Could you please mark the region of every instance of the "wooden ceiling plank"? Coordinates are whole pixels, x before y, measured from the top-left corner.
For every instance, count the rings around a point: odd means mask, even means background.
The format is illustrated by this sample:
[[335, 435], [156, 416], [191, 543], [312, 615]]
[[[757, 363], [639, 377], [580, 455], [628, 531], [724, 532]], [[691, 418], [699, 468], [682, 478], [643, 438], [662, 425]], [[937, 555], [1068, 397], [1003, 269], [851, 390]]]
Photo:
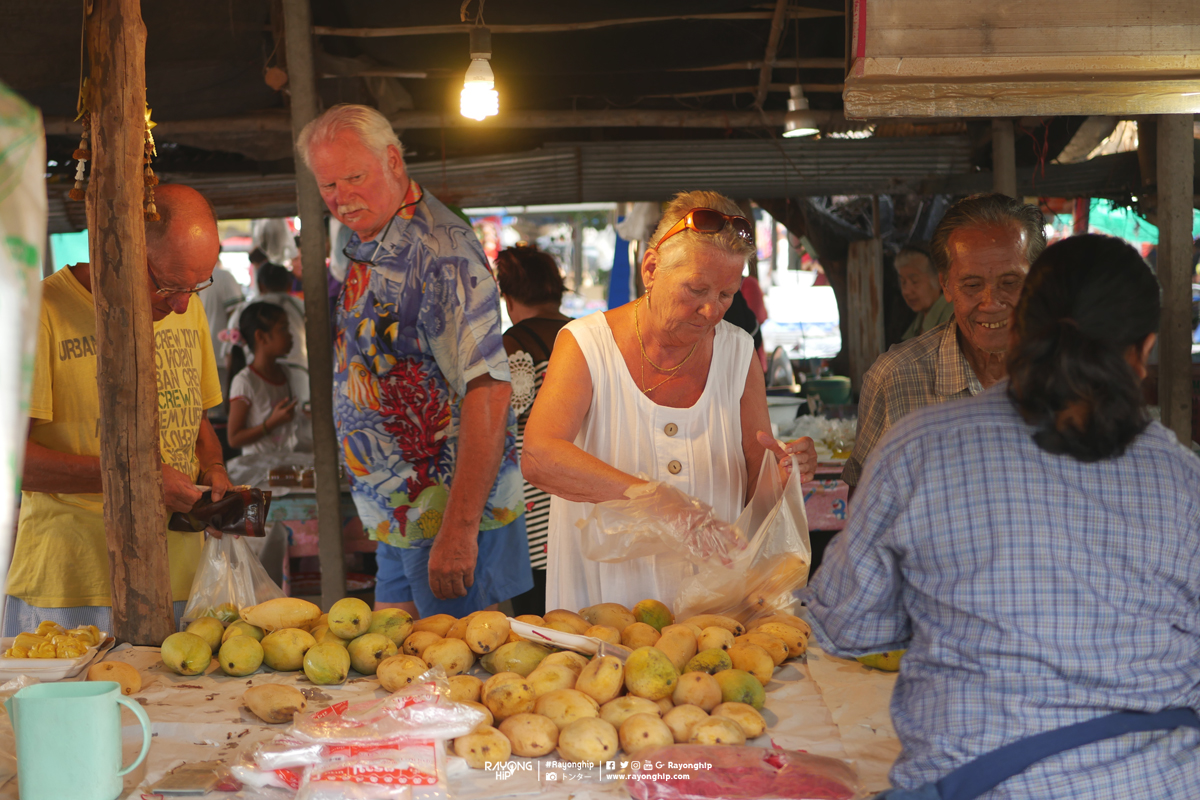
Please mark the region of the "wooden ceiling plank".
[[774, 63], [783, 33], [787, 8], [789, 0], [776, 0], [776, 5], [772, 18], [764, 59], [760, 70], [754, 105], [761, 109], [767, 96], [770, 85]]
[[[493, 34], [553, 33], [592, 30], [601, 28], [685, 20], [731, 21], [736, 20], [765, 20], [774, 18], [776, 12], [728, 12], [724, 13], [692, 14], [599, 20], [583, 22], [534, 24], [494, 24], [488, 26]], [[467, 34], [473, 26], [469, 24], [450, 24], [446, 25], [400, 27], [350, 28], [327, 26], [313, 26], [314, 35], [370, 38], [455, 34]], [[806, 19], [844, 17], [844, 11], [819, 9], [795, 8], [786, 12], [787, 19]]]
[[[807, 58], [775, 59], [772, 65], [773, 69], [793, 68], [810, 69], [843, 69], [844, 63], [842, 58], [815, 58]], [[757, 61], [734, 62], [709, 66], [668, 68], [661, 71], [667, 72], [684, 72], [760, 70], [765, 62]]]
[[847, 79], [843, 100], [847, 117], [857, 119], [896, 117], [946, 117], [1103, 115], [1200, 113], [1200, 94], [1195, 80], [1147, 80], [1140, 77], [1126, 80], [1093, 80], [1085, 83], [1077, 79], [1039, 80], [969, 80], [965, 78], [939, 80], [878, 81], [851, 77]]
[[[646, 98], [689, 98], [735, 94], [757, 93], [761, 87], [751, 86], [743, 86], [739, 87], [730, 87], [679, 93], [668, 93], [648, 95], [642, 95]], [[841, 94], [844, 89], [844, 84], [801, 84], [805, 93], [832, 93]], [[767, 88], [768, 92], [789, 92], [790, 84], [769, 84]]]

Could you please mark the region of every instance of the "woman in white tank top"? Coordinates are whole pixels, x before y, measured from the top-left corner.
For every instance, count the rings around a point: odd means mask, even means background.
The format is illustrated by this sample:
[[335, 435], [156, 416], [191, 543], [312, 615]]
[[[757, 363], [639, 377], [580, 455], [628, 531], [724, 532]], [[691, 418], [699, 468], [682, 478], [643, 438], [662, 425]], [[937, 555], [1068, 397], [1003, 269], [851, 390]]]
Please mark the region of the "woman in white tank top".
[[[752, 227], [732, 201], [711, 191], [678, 194], [663, 217], [641, 266], [647, 294], [633, 303], [574, 321], [560, 331], [542, 388], [527, 423], [522, 467], [527, 480], [552, 495], [548, 544], [546, 609], [578, 609], [601, 602], [618, 602], [628, 607], [645, 598], [672, 604], [681, 579], [694, 571], [691, 563], [680, 558], [657, 556], [612, 564], [590, 561], [583, 556], [576, 523], [588, 516], [594, 503], [623, 498], [631, 488], [645, 483], [639, 472], [710, 504], [719, 518], [732, 523], [752, 493], [765, 445], [785, 454], [770, 434], [764, 376], [747, 333], [721, 320], [741, 282], [745, 260], [753, 248]], [[806, 480], [816, 468], [816, 454], [811, 438], [787, 444], [786, 453], [795, 455]]]

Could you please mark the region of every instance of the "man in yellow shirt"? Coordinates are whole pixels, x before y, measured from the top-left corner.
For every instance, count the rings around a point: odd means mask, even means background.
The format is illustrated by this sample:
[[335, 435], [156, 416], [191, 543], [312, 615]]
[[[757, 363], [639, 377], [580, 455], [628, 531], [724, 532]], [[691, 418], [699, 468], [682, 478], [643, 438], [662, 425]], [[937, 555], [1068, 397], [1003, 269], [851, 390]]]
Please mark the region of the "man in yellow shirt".
[[[90, 623], [111, 632], [110, 557], [104, 532], [99, 457], [99, 401], [97, 387], [96, 328], [90, 264], [84, 263], [57, 272], [44, 281], [39, 336], [30, 406], [31, 426], [27, 444], [18, 532], [7, 589], [4, 636], [35, 628], [40, 620], [51, 619], [69, 628]], [[168, 512], [189, 510], [202, 494], [197, 485], [210, 486], [216, 500], [230, 487], [220, 443], [204, 412], [222, 400], [205, 312], [192, 295], [209, 282], [220, 248], [215, 216], [209, 203], [191, 187], [164, 184], [155, 192], [161, 221], [146, 223], [147, 286], [153, 314], [164, 498]], [[167, 532], [171, 584], [177, 622], [189, 593], [203, 543], [203, 533]], [[101, 324], [122, 324], [112, 318]]]

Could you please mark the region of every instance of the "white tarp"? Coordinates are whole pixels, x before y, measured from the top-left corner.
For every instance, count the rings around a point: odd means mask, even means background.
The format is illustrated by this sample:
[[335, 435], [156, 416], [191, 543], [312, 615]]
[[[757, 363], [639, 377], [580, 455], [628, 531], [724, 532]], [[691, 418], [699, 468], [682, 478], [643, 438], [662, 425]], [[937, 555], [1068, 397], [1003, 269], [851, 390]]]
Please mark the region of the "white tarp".
[[0, 340], [11, 343], [0, 361], [0, 585], [5, 585], [15, 539], [16, 514], [27, 432], [29, 402], [41, 296], [41, 272], [47, 233], [47, 201], [44, 176], [46, 167], [44, 131], [40, 113], [0, 82], [0, 239]]

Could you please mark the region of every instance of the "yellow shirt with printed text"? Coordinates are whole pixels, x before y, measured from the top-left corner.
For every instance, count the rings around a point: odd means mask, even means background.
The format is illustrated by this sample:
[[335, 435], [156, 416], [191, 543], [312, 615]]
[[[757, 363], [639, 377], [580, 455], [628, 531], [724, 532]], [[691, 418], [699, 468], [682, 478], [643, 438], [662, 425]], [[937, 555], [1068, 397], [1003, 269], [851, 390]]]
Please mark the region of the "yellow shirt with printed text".
[[[30, 402], [31, 440], [49, 449], [78, 455], [99, 456], [99, 402], [97, 386], [96, 323], [92, 296], [66, 268], [43, 280], [37, 353]], [[110, 569], [100, 494], [57, 494], [23, 491], [15, 549], [6, 593], [36, 607], [111, 606]], [[221, 393], [206, 317], [201, 303], [193, 298], [184, 314], [171, 314], [154, 324], [162, 460], [195, 480], [200, 470], [195, 445], [204, 411], [221, 403]], [[167, 531], [173, 601], [187, 600], [200, 556], [204, 534]]]

